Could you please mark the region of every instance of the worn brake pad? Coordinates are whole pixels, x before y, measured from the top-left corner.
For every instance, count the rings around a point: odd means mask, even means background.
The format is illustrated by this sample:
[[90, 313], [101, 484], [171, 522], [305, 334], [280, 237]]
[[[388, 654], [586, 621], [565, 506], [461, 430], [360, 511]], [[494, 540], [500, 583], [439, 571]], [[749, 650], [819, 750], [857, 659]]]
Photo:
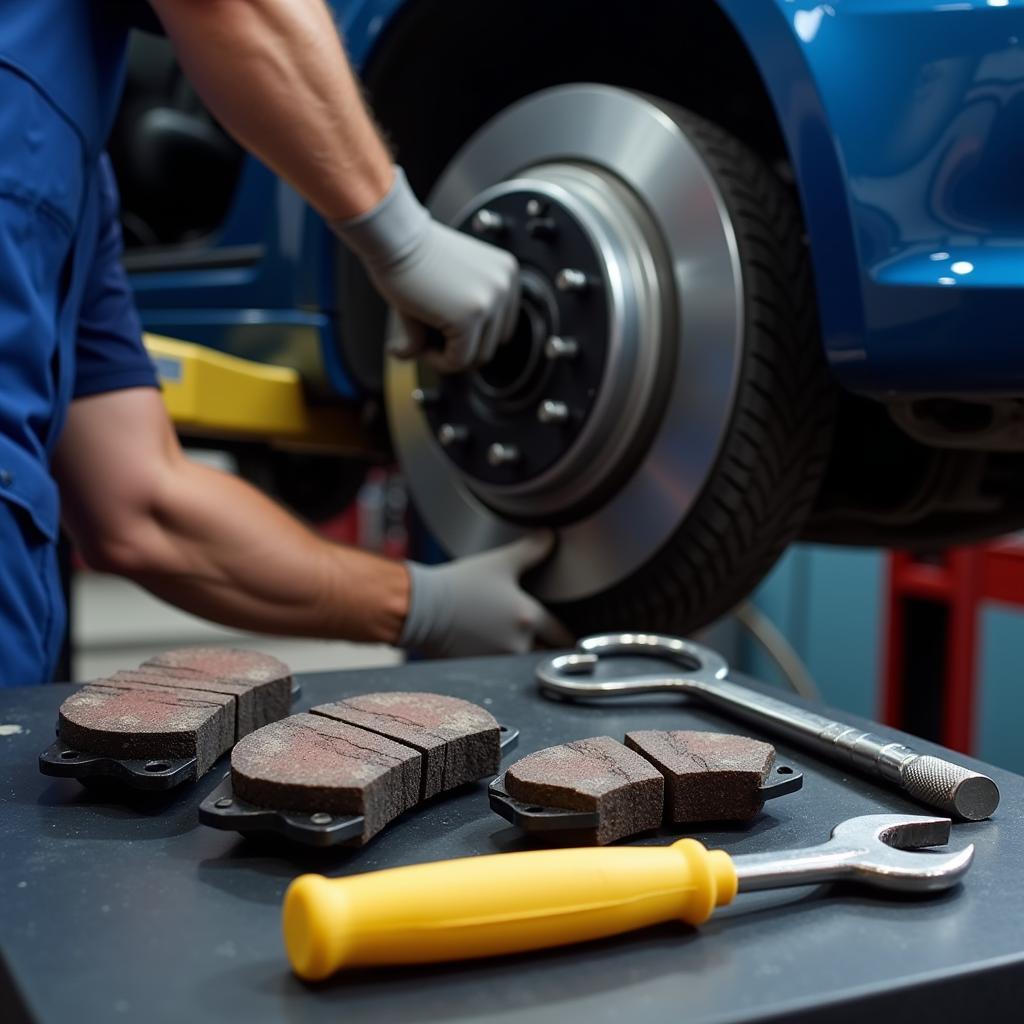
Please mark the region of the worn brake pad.
[[99, 680], [86, 686], [65, 700], [59, 710], [59, 739], [74, 750], [129, 759], [196, 758], [194, 778], [201, 776], [234, 741], [233, 698], [222, 693], [176, 689], [127, 680], [115, 681]]
[[593, 841], [603, 845], [625, 836], [657, 827], [661, 824], [664, 799], [664, 777], [649, 762], [610, 737], [600, 736], [550, 747], [526, 756], [509, 767], [504, 776], [504, 785], [509, 795], [523, 803], [596, 813]]
[[230, 648], [192, 647], [163, 652], [144, 662], [139, 671], [156, 670], [175, 677], [176, 685], [184, 685], [194, 678], [193, 685], [204, 686], [207, 679], [214, 679], [223, 690], [236, 696], [236, 741], [255, 729], [286, 716], [291, 708], [293, 681], [289, 667], [270, 655]]
[[[705, 732], [647, 730], [628, 733], [625, 745], [603, 736], [547, 748], [516, 761], [490, 788], [491, 808], [523, 829], [568, 842], [587, 841], [602, 844], [666, 824], [718, 821], [748, 820], [759, 812], [765, 800], [799, 788], [803, 779], [787, 765], [775, 765], [775, 750], [770, 744], [740, 736]], [[657, 799], [651, 799], [656, 784]]]
[[284, 716], [289, 709], [292, 683], [289, 667], [271, 656], [255, 652], [206, 648], [189, 648], [160, 655], [134, 670], [118, 672], [78, 689], [62, 703], [58, 713], [58, 742], [40, 756], [40, 767], [45, 773], [84, 778], [92, 774], [111, 774], [129, 782], [160, 784], [161, 776], [174, 783], [200, 777], [236, 740], [260, 725]]
[[272, 831], [312, 845], [363, 844], [397, 816], [427, 798], [496, 773], [501, 762], [502, 728], [486, 710], [465, 700], [433, 693], [383, 692], [348, 697], [266, 726], [243, 739], [232, 751], [230, 789], [225, 782], [200, 805], [200, 820], [215, 827], [243, 831]]
[[775, 758], [775, 750], [771, 744], [746, 737], [720, 733], [678, 730], [645, 730], [626, 733], [625, 745], [647, 759], [665, 778], [665, 822], [676, 824], [695, 822], [749, 820], [763, 808], [764, 798], [762, 789]]
[[364, 820], [359, 840], [365, 842], [394, 818], [417, 803], [420, 795], [421, 756], [415, 750], [387, 738], [319, 715], [302, 712], [265, 727], [244, 738], [231, 753], [231, 776], [234, 798], [257, 806], [314, 813], [361, 815]]
[[474, 781], [497, 772], [501, 762], [499, 724], [486, 710], [468, 701], [442, 695], [404, 692], [381, 692], [348, 697], [340, 701], [312, 707], [312, 713], [347, 723], [407, 745], [423, 755], [421, 799], [426, 799], [466, 782]]

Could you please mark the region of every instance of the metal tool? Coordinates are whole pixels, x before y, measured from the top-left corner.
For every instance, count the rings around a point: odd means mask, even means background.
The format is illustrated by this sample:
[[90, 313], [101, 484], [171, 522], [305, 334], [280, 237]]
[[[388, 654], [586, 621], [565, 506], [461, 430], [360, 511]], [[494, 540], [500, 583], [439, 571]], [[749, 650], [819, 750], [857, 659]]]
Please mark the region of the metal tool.
[[918, 848], [945, 844], [950, 834], [950, 819], [891, 815], [858, 816], [837, 825], [828, 842], [810, 848], [732, 858], [723, 850], [710, 851], [694, 839], [683, 839], [665, 847], [614, 847], [528, 851], [409, 866], [339, 879], [307, 874], [293, 881], [286, 894], [283, 911], [285, 943], [293, 969], [302, 979], [319, 980], [344, 967], [420, 963], [508, 954], [600, 938], [675, 919], [694, 925], [703, 923], [717, 906], [727, 904], [740, 892], [841, 880], [859, 881], [886, 889], [923, 893], [950, 888], [963, 876], [973, 859], [973, 845], [952, 853], [909, 852]]
[[[727, 680], [728, 665], [721, 656], [707, 648], [679, 638], [654, 634], [617, 633], [591, 636], [579, 641], [577, 652], [554, 656], [542, 662], [536, 672], [542, 691], [570, 699], [610, 697], [669, 690], [681, 692], [713, 706], [732, 716], [779, 734], [794, 743], [834, 761], [881, 778], [896, 785], [923, 804], [966, 820], [981, 820], [990, 816], [999, 804], [999, 789], [991, 778], [944, 759], [919, 753], [900, 743], [894, 742]], [[617, 655], [645, 656], [673, 661], [685, 670], [677, 674], [595, 678], [594, 670], [600, 657]]]

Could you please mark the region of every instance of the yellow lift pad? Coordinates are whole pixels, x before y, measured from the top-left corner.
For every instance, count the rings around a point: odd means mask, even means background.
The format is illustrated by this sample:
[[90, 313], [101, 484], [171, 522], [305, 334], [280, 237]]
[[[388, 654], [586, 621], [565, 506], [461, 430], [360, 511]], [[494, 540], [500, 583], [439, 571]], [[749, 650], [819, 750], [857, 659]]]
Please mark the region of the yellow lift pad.
[[184, 435], [266, 441], [294, 447], [325, 448], [347, 454], [380, 455], [379, 447], [369, 436], [352, 408], [339, 405], [311, 406], [298, 372], [292, 368], [268, 365], [222, 353], [198, 344], [146, 333], [143, 340], [158, 370], [165, 405], [176, 427]]

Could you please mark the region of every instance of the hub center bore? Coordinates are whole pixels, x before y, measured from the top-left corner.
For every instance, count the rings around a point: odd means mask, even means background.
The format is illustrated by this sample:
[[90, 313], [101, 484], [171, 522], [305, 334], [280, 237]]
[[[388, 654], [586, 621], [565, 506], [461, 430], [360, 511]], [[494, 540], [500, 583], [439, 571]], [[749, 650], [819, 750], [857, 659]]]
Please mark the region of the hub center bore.
[[[511, 251], [520, 263], [521, 305], [515, 329], [487, 364], [473, 373], [435, 376], [420, 367], [421, 394], [434, 396], [424, 410], [432, 431], [448, 457], [474, 485], [483, 488], [516, 488], [536, 479], [556, 465], [574, 444], [589, 416], [605, 370], [610, 330], [601, 256], [578, 215], [551, 195], [512, 183], [497, 194], [483, 197], [462, 219], [459, 227]], [[571, 280], [567, 286], [558, 282], [567, 274]]]
[[482, 397], [501, 403], [514, 403], [527, 399], [544, 384], [544, 346], [551, 333], [551, 315], [540, 295], [540, 284], [533, 281], [533, 276], [528, 270], [523, 276], [522, 298], [517, 322], [511, 337], [499, 346], [493, 359], [474, 374], [473, 385]]

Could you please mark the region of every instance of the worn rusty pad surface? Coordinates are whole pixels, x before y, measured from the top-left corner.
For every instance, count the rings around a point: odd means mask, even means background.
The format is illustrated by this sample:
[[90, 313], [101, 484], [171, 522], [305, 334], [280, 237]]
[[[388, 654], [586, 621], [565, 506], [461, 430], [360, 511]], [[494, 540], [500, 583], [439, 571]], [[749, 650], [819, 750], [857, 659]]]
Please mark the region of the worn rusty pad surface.
[[136, 669], [117, 672], [108, 678], [94, 681], [67, 699], [59, 710], [58, 731], [62, 741], [82, 751], [124, 758], [197, 758], [196, 775], [200, 776], [240, 738], [262, 725], [283, 718], [290, 710], [291, 672], [281, 661], [260, 653], [218, 648], [188, 648], [159, 654]]
[[231, 759], [232, 788], [236, 797], [259, 806], [300, 811], [357, 814], [364, 815], [363, 843], [419, 800], [421, 756], [416, 750], [374, 733], [319, 715], [301, 713], [269, 725], [243, 739], [233, 748]]
[[421, 797], [425, 799], [463, 784], [498, 773], [501, 758], [499, 725], [485, 709], [465, 700], [431, 693], [385, 692], [353, 696], [337, 702], [314, 707], [311, 713], [362, 728], [409, 746], [422, 753], [424, 764]]
[[191, 670], [215, 677], [231, 678], [253, 683], [260, 683], [282, 678], [291, 678], [291, 671], [287, 665], [272, 656], [264, 653], [233, 648], [203, 647], [189, 647], [163, 652], [147, 660], [142, 664]]
[[[262, 653], [229, 648], [191, 647], [164, 652], [144, 662], [138, 671], [163, 673], [180, 685], [194, 685], [198, 688], [211, 688], [238, 696], [236, 740], [262, 726], [287, 716], [290, 711], [292, 675], [288, 666], [274, 657]], [[195, 680], [194, 684], [187, 683], [190, 678]]]
[[510, 796], [525, 803], [576, 810], [596, 810], [599, 820], [594, 841], [604, 844], [635, 833], [659, 827], [662, 822], [665, 780], [661, 772], [641, 756], [610, 737], [601, 736], [549, 747], [520, 759], [508, 768], [505, 775], [505, 787]]
[[144, 665], [138, 669], [118, 671], [103, 681], [113, 683], [130, 682], [180, 691], [221, 694], [232, 698], [233, 733], [232, 743], [263, 725], [286, 716], [290, 709], [290, 684], [285, 680], [276, 680], [272, 683], [254, 684], [246, 681], [212, 677], [198, 672], [165, 667]]
[[764, 803], [759, 791], [773, 763], [775, 752], [773, 745], [745, 737], [711, 732], [646, 730], [626, 733], [625, 744], [651, 762], [665, 777], [665, 822], [677, 823], [712, 821], [747, 820], [757, 814]]
[[225, 694], [170, 689], [126, 681], [114, 683], [101, 680], [86, 686], [65, 700], [59, 710], [59, 735], [64, 742], [77, 749], [124, 758], [197, 758], [196, 774], [201, 776], [234, 741], [234, 698]]

